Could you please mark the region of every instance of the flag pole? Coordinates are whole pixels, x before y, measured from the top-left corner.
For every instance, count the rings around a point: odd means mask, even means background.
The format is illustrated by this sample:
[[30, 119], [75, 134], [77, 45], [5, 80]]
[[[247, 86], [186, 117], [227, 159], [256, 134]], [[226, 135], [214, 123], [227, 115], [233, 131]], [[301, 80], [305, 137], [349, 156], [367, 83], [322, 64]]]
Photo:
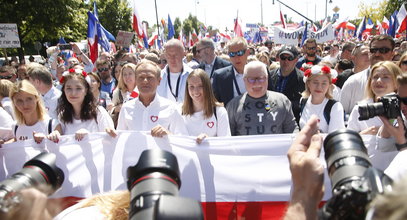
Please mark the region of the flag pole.
[[155, 4], [156, 18], [157, 29], [158, 39], [160, 36], [160, 32], [158, 18], [157, 5], [156, 0], [154, 0]]

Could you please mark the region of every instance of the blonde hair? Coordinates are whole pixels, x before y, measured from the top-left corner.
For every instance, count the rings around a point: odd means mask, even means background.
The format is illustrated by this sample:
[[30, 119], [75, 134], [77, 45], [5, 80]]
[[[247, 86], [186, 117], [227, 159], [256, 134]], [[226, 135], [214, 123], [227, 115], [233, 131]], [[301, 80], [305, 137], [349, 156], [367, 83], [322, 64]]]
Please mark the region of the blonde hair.
[[81, 206], [79, 207], [83, 208], [91, 206], [95, 206], [99, 208], [99, 209], [106, 218], [106, 219], [123, 220], [127, 220], [129, 216], [130, 195], [129, 191], [125, 190], [126, 191], [117, 191], [93, 196], [89, 198], [85, 199], [80, 202]]
[[372, 79], [374, 74], [377, 69], [381, 68], [385, 68], [392, 76], [393, 81], [395, 89], [395, 93], [397, 89], [397, 75], [398, 77], [401, 73], [401, 69], [395, 64], [391, 61], [382, 61], [377, 63], [371, 68], [371, 72], [369, 75], [368, 82], [367, 82], [365, 94], [366, 94], [366, 98], [372, 98], [375, 102], [376, 100], [376, 96], [373, 92], [371, 85]]
[[[318, 76], [326, 76], [328, 77], [329, 87], [326, 93], [325, 92], [325, 97], [328, 99], [333, 99], [333, 92], [334, 86], [332, 82], [332, 75], [330, 74], [324, 74], [320, 73], [318, 74], [312, 74], [308, 77], [306, 77], [305, 88], [305, 89], [302, 93], [302, 97], [306, 98], [310, 97], [311, 93], [308, 86], [308, 83], [312, 80]], [[332, 72], [332, 69], [331, 70]]]
[[118, 81], [118, 86], [116, 87], [122, 91], [127, 91], [128, 89], [124, 82], [123, 77], [123, 70], [127, 68], [132, 69], [134, 73], [134, 78], [136, 75], [136, 65], [132, 63], [128, 63], [126, 64], [121, 68]]
[[44, 120], [47, 113], [43, 103], [40, 97], [40, 95], [34, 86], [27, 80], [22, 80], [12, 87], [10, 91], [10, 99], [12, 100], [14, 113], [16, 119], [18, 124], [22, 124], [25, 125], [26, 123], [24, 116], [17, 108], [14, 101], [14, 97], [17, 93], [21, 92], [25, 92], [31, 95], [35, 96], [36, 102], [36, 108], [37, 116], [39, 121]]
[[188, 89], [189, 83], [188, 84], [189, 79], [195, 76], [201, 79], [203, 89], [204, 105], [203, 113], [205, 118], [210, 118], [214, 113], [214, 107], [219, 106], [223, 106], [222, 104], [217, 101], [213, 93], [211, 82], [208, 75], [204, 70], [200, 69], [196, 69], [190, 73], [187, 79], [184, 100], [182, 107], [182, 115], [191, 115], [195, 113], [193, 107], [193, 101], [189, 93]]
[[0, 96], [5, 97], [9, 97], [9, 93], [11, 89], [14, 85], [14, 83], [10, 81], [5, 79], [1, 79], [0, 82]]

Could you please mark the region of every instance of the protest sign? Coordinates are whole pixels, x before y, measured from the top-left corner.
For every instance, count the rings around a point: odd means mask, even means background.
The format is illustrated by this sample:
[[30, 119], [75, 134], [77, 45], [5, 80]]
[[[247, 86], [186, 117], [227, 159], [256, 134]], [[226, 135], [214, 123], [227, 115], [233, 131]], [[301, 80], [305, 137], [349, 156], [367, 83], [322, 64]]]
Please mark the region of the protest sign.
[[116, 39], [116, 46], [127, 47], [129, 47], [133, 38], [134, 34], [133, 32], [119, 31], [117, 36]]
[[15, 24], [0, 23], [0, 48], [19, 48], [21, 47], [18, 32], [17, 25]]
[[302, 34], [304, 30], [304, 27], [301, 27], [297, 29], [293, 30], [289, 30], [278, 27], [274, 27], [274, 41], [276, 44], [293, 45], [297, 45], [299, 42], [299, 38]]

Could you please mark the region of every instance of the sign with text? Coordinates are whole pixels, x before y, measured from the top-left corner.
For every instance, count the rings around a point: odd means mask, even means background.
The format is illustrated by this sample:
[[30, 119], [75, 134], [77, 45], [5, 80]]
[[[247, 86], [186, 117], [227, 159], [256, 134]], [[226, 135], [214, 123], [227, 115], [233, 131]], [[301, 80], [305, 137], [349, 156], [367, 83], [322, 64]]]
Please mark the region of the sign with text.
[[116, 39], [116, 46], [129, 47], [133, 38], [134, 34], [133, 32], [119, 31], [117, 36]]
[[335, 39], [334, 32], [332, 25], [331, 23], [321, 30], [316, 32], [310, 31], [308, 33], [308, 38], [315, 38], [317, 43], [323, 43], [328, 41], [333, 40]]
[[295, 45], [296, 45], [299, 43], [299, 39], [302, 34], [303, 34], [304, 28], [305, 27], [301, 27], [299, 28], [294, 30], [290, 30], [284, 29], [280, 27], [274, 27], [274, 40], [276, 44]]
[[17, 25], [15, 24], [0, 23], [0, 48], [19, 48], [21, 47], [18, 32]]

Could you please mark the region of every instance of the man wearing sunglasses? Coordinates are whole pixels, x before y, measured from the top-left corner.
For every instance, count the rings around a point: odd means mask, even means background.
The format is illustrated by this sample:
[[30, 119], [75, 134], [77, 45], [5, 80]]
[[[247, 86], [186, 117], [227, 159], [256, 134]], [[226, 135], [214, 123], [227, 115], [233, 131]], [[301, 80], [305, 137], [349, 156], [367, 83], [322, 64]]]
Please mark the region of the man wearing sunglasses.
[[403, 73], [397, 77], [398, 92], [401, 114], [397, 119], [397, 121], [387, 119], [386, 117], [380, 116], [381, 121], [382, 120], [383, 124], [380, 128], [377, 135], [377, 148], [381, 151], [387, 152], [390, 151], [406, 151], [404, 152], [399, 152], [397, 155], [385, 171], [385, 173], [395, 180], [407, 174], [407, 161], [405, 157], [407, 146], [407, 134], [406, 130], [407, 124], [406, 117], [407, 119], [407, 73]]
[[298, 129], [291, 107], [291, 103], [285, 95], [275, 92], [267, 90], [268, 84], [268, 74], [266, 65], [259, 61], [252, 61], [245, 66], [244, 71], [244, 81], [247, 92], [231, 100], [227, 106], [228, 113], [231, 132], [232, 135], [254, 135], [267, 134], [290, 133]]
[[365, 89], [369, 74], [370, 74], [370, 68], [372, 66], [377, 63], [381, 61], [391, 61], [394, 55], [395, 42], [391, 36], [387, 35], [375, 35], [371, 40], [369, 44], [369, 53], [370, 67], [349, 77], [345, 82], [342, 88], [340, 101], [344, 108], [346, 114], [350, 114], [354, 106], [365, 97]]
[[111, 98], [114, 90], [116, 86], [116, 80], [113, 76], [112, 78], [111, 69], [111, 65], [109, 61], [107, 60], [102, 59], [98, 59], [96, 62], [97, 73], [101, 79], [101, 91], [107, 92], [110, 96]]
[[317, 44], [315, 39], [313, 38], [308, 38], [305, 42], [303, 46], [303, 50], [305, 54], [303, 57], [299, 58], [297, 64], [296, 62], [296, 66], [299, 70], [301, 68], [304, 63], [308, 63], [310, 62], [314, 65], [318, 64], [318, 63], [323, 59], [316, 54], [317, 50]]
[[215, 70], [231, 65], [231, 63], [227, 61], [222, 59], [215, 54], [215, 46], [213, 40], [209, 38], [202, 38], [196, 45], [196, 51], [200, 58], [201, 63], [200, 64], [199, 68], [203, 69], [209, 75], [211, 79]]
[[303, 74], [296, 66], [298, 59], [299, 53], [295, 46], [284, 46], [278, 51], [277, 58], [280, 63], [280, 67], [270, 72], [269, 86], [270, 90], [285, 94], [292, 103], [292, 109], [297, 122], [298, 124], [300, 117], [299, 115], [300, 111], [299, 101], [301, 98], [301, 94], [305, 89], [303, 78]]
[[12, 66], [4, 66], [0, 67], [0, 79], [5, 79], [10, 81], [14, 83], [16, 82], [17, 78], [16, 69]]
[[227, 48], [229, 57], [232, 64], [231, 66], [226, 67], [219, 69], [214, 72], [213, 77], [212, 85], [214, 92], [215, 96], [219, 102], [223, 102], [226, 107], [227, 103], [235, 97], [243, 94], [246, 90], [243, 79], [243, 71], [245, 66], [247, 62], [247, 58], [250, 53], [248, 49], [248, 44], [246, 40], [242, 37], [235, 37], [228, 43]]

